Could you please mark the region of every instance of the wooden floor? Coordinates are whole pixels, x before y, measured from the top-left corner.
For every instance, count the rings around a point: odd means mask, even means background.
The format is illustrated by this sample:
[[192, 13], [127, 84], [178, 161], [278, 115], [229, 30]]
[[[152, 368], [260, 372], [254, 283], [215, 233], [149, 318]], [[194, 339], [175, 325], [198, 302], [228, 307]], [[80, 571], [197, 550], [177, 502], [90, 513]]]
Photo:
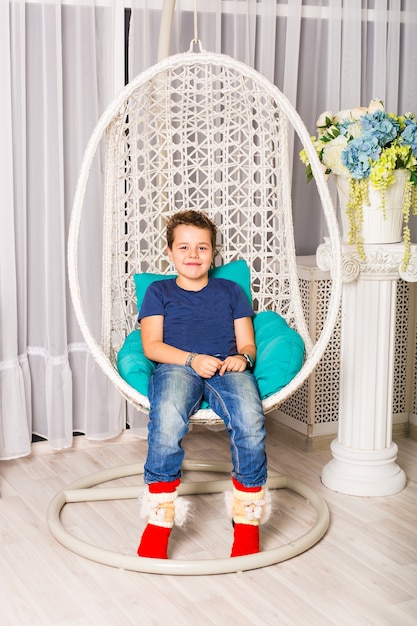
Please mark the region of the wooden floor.
[[[408, 476], [408, 485], [401, 493], [387, 497], [363, 498], [342, 495], [324, 488], [320, 482], [320, 471], [331, 455], [326, 451], [304, 452], [282, 441], [279, 428], [270, 422], [268, 428], [268, 452], [270, 468], [304, 481], [324, 497], [331, 512], [330, 529], [318, 544], [298, 557], [266, 568], [233, 574], [209, 576], [162, 576], [120, 570], [84, 559], [59, 544], [48, 531], [46, 516], [49, 503], [59, 489], [78, 478], [101, 469], [144, 461], [147, 443], [125, 434], [119, 441], [95, 444], [78, 437], [73, 449], [59, 453], [51, 453], [46, 443], [35, 444], [35, 453], [29, 458], [0, 463], [1, 487], [0, 512], [0, 625], [5, 626], [131, 626], [234, 625], [359, 626], [401, 626], [417, 624], [417, 440], [399, 439], [399, 463]], [[134, 554], [143, 524], [138, 515], [138, 504], [136, 500], [65, 505], [62, 516], [66, 526], [78, 537], [127, 554]], [[232, 532], [224, 511], [222, 494], [191, 496], [196, 506], [195, 520], [184, 531], [174, 530], [170, 545], [172, 558], [199, 558], [228, 557]], [[269, 548], [291, 541], [309, 527], [315, 515], [308, 503], [291, 492], [276, 489], [273, 502], [279, 509], [262, 532], [263, 548]], [[225, 433], [204, 431], [188, 434], [185, 443], [188, 458], [230, 459]], [[139, 478], [123, 479], [123, 484], [138, 484]]]

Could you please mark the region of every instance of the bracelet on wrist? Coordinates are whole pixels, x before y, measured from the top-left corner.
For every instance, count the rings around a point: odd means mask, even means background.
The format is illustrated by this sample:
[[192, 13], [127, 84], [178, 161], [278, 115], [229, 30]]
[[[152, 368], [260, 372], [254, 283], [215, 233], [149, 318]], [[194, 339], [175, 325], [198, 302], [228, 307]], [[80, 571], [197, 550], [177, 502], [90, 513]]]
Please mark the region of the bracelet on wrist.
[[198, 354], [193, 352], [189, 354], [188, 355], [185, 362], [185, 366], [190, 367], [192, 367], [192, 364], [194, 359], [197, 355]]

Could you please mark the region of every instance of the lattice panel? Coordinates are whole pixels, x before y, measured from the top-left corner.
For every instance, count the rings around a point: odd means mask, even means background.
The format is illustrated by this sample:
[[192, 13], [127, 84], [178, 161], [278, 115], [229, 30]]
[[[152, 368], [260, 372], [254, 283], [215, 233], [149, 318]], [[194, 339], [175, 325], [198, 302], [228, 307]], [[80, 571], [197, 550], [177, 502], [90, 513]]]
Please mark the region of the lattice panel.
[[[308, 433], [315, 435], [335, 432], [335, 423], [337, 425], [340, 382], [341, 318], [340, 314], [331, 340], [322, 360], [318, 365], [314, 373], [293, 396], [280, 406], [280, 411], [296, 424], [301, 425], [307, 434], [307, 425], [313, 426]], [[395, 330], [395, 350], [392, 417], [401, 416], [410, 411], [417, 415], [417, 349], [417, 320], [410, 328], [410, 290], [416, 287], [400, 279], [397, 283], [397, 296]], [[302, 303], [312, 336], [318, 337], [324, 321], [329, 300], [331, 283], [329, 279], [313, 279], [300, 278], [300, 289], [302, 296]], [[412, 386], [412, 407], [407, 406], [407, 380]], [[414, 349], [414, 357], [410, 360], [410, 351]], [[322, 425], [318, 430], [313, 428], [318, 425]]]
[[[330, 342], [314, 373], [292, 397], [281, 405], [280, 410], [297, 421], [304, 424], [333, 423], [338, 421], [338, 391], [340, 384], [340, 351], [341, 323], [340, 313]], [[310, 332], [316, 340], [319, 336], [324, 324], [330, 296], [331, 286], [331, 281], [327, 279], [316, 280], [313, 285], [311, 280], [300, 278], [300, 287], [305, 316], [309, 321]], [[313, 414], [310, 413], [313, 405]]]
[[410, 284], [399, 278], [397, 285], [396, 313], [395, 326], [395, 355], [394, 366], [393, 389], [393, 415], [401, 414], [407, 412], [406, 383], [408, 372], [408, 354], [409, 324], [409, 302]]
[[415, 315], [414, 320], [414, 336], [415, 342], [414, 344], [416, 348], [414, 354], [414, 361], [413, 363], [414, 367], [414, 371], [412, 393], [412, 406], [411, 410], [414, 415], [417, 416], [417, 320]]
[[[340, 358], [341, 336], [341, 315], [339, 311], [338, 319], [330, 342], [324, 353], [323, 358], [318, 365], [315, 371], [314, 392], [315, 399], [314, 406], [314, 423], [335, 423], [338, 419], [338, 406], [339, 394], [334, 393], [334, 389], [339, 389], [340, 383]], [[319, 336], [323, 327], [329, 302], [330, 294], [330, 282], [326, 280], [318, 280], [317, 285], [316, 332], [316, 335]]]

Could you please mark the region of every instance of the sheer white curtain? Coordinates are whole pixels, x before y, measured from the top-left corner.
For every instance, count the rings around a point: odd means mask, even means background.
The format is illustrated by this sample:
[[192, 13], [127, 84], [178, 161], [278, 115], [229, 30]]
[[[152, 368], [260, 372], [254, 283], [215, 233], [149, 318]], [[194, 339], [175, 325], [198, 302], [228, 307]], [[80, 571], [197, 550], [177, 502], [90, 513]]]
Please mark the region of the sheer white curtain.
[[[121, 400], [94, 364], [82, 341], [69, 298], [66, 275], [66, 252], [67, 230], [75, 186], [82, 154], [91, 131], [113, 93], [113, 51], [114, 27], [113, 0], [84, 0], [77, 2], [3, 0], [0, 4], [0, 72], [2, 88], [0, 100], [3, 137], [0, 147], [1, 168], [0, 291], [0, 459], [12, 458], [30, 453], [32, 432], [47, 438], [54, 449], [71, 446], [73, 431], [79, 430], [91, 437], [110, 437], [120, 432]], [[88, 285], [92, 315], [98, 315], [100, 299], [100, 284], [89, 280], [89, 265], [94, 272], [100, 263], [100, 250], [84, 250], [86, 281]], [[101, 172], [97, 167], [95, 188], [89, 199], [92, 205], [91, 220], [85, 227], [92, 229], [100, 228]]]
[[[116, 436], [124, 426], [124, 404], [104, 378], [86, 350], [73, 314], [66, 281], [66, 239], [73, 194], [84, 148], [92, 128], [120, 84], [114, 81], [118, 71], [123, 76], [123, 13], [125, 5], [131, 15], [129, 35], [129, 72], [130, 78], [157, 61], [159, 26], [164, 0], [0, 0], [0, 109], [4, 130], [0, 150], [1, 207], [0, 212], [0, 459], [30, 454], [31, 432], [47, 438], [54, 449], [70, 447], [74, 430], [94, 439]], [[280, 87], [296, 107], [313, 135], [318, 113], [367, 104], [372, 97], [380, 97], [393, 112], [417, 111], [417, 62], [414, 49], [417, 38], [417, 2], [411, 0], [198, 0], [198, 35], [205, 49], [224, 52], [256, 68]], [[324, 235], [314, 183], [307, 186], [295, 138], [293, 170], [293, 202], [298, 254], [312, 254]], [[81, 244], [82, 289], [87, 293], [88, 318], [100, 327], [101, 250]], [[187, 50], [194, 35], [193, 0], [176, 0], [170, 53]], [[103, 164], [97, 159], [88, 191], [89, 216], [82, 228], [87, 237], [101, 228], [101, 197]], [[146, 417], [129, 410], [128, 420], [135, 434], [145, 434]]]

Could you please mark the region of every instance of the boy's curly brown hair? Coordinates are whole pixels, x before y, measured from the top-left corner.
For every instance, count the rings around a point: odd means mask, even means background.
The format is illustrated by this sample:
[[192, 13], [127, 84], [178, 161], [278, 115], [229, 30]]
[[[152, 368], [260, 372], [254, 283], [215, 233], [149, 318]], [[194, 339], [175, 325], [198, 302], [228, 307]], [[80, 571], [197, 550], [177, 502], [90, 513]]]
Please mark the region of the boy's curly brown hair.
[[167, 244], [169, 248], [172, 248], [175, 228], [180, 225], [191, 225], [203, 229], [209, 229], [212, 248], [214, 253], [216, 245], [217, 226], [206, 214], [200, 211], [190, 210], [183, 210], [185, 211], [180, 211], [174, 214], [168, 219], [166, 227], [166, 234]]

